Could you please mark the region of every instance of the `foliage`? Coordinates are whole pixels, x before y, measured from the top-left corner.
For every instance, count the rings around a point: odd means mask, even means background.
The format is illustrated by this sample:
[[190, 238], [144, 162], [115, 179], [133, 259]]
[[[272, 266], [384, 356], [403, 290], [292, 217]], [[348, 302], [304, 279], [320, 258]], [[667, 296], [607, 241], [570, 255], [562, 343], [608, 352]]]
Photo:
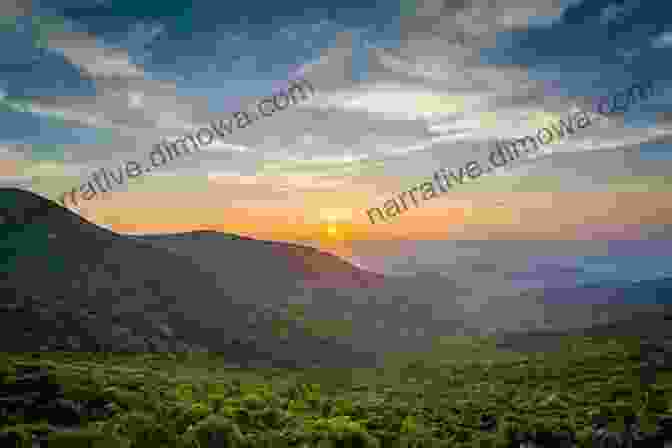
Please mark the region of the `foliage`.
[[[562, 351], [524, 355], [496, 350], [482, 340], [451, 342], [444, 341], [424, 357], [416, 354], [390, 360], [385, 369], [328, 370], [235, 369], [224, 367], [225, 356], [195, 353], [187, 357], [170, 354], [14, 353], [0, 355], [0, 388], [14, 384], [19, 370], [28, 366], [47, 368], [50, 380], [62, 386], [66, 399], [83, 404], [103, 400], [112, 414], [104, 418], [87, 416], [78, 431], [50, 433], [49, 446], [77, 446], [133, 448], [140, 447], [194, 448], [219, 447], [288, 447], [315, 446], [320, 448], [405, 446], [409, 447], [442, 446], [506, 446], [517, 433], [541, 434], [550, 431], [568, 431], [576, 435], [580, 446], [590, 441], [591, 412], [608, 416], [611, 425], [633, 411], [639, 415], [643, 429], [651, 429], [655, 416], [672, 411], [672, 372], [659, 370], [656, 384], [645, 386], [640, 383], [637, 345], [586, 339], [570, 341]], [[30, 446], [30, 435], [46, 422], [34, 422], [19, 412], [0, 419], [0, 432], [19, 434], [25, 446]], [[497, 415], [498, 425], [494, 432], [479, 430], [479, 419], [482, 414]]]
[[107, 439], [104, 433], [93, 430], [76, 430], [78, 431], [66, 432], [55, 432], [49, 435], [47, 443], [49, 447], [58, 448], [113, 448], [113, 440]]

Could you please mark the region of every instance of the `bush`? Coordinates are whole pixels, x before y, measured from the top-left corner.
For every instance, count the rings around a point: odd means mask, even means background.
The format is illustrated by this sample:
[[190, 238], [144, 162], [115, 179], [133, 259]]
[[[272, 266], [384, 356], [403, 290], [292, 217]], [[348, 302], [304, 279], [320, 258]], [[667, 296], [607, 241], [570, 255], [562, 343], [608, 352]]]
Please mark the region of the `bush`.
[[120, 406], [128, 410], [135, 409], [142, 409], [148, 406], [148, 403], [140, 393], [121, 389], [114, 387], [106, 387], [103, 392], [103, 397], [107, 400], [115, 402]]
[[114, 439], [107, 438], [103, 433], [95, 430], [84, 429], [70, 432], [53, 432], [48, 435], [47, 443], [50, 448], [111, 448], [119, 446]]
[[329, 440], [334, 442], [334, 447], [371, 448], [377, 448], [379, 444], [378, 440], [367, 432], [360, 423], [353, 421], [347, 416], [341, 416], [328, 419], [322, 418], [313, 423], [311, 433], [315, 435], [317, 439], [324, 440]]
[[188, 447], [205, 448], [237, 448], [245, 445], [246, 440], [239, 428], [231, 419], [224, 417], [215, 415], [211, 415], [189, 428], [182, 438], [183, 443]]
[[21, 448], [31, 448], [32, 446], [30, 433], [21, 428], [17, 427], [11, 428], [11, 427], [0, 431], [0, 446], [4, 447]]
[[132, 447], [137, 448], [170, 445], [175, 445], [178, 439], [173, 429], [171, 429], [159, 423], [152, 415], [136, 411], [119, 416], [117, 420], [119, 434], [133, 442]]

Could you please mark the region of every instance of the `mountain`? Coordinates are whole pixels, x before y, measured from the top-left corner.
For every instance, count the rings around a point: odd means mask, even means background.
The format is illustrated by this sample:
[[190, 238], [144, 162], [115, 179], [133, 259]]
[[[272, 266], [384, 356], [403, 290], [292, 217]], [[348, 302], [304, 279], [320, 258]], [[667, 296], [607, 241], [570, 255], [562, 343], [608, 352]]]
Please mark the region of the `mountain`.
[[672, 310], [669, 305], [672, 289], [672, 278], [662, 278], [636, 281], [612, 280], [588, 283], [574, 288], [548, 288], [543, 294], [546, 301], [556, 309], [565, 306], [575, 307], [579, 303], [584, 303], [595, 308], [595, 314], [602, 312], [611, 312], [611, 319], [589, 325], [567, 328], [527, 331], [504, 331], [496, 334], [498, 348], [524, 352], [534, 352], [553, 351], [559, 349], [567, 336], [606, 339], [629, 337], [634, 343], [639, 344], [642, 382], [655, 382], [655, 372], [659, 369], [672, 369]]
[[[196, 259], [206, 269], [208, 265], [216, 272], [224, 258], [236, 261], [227, 266], [231, 275], [227, 277], [227, 282], [256, 271], [262, 273], [268, 281], [284, 283], [288, 280], [299, 282], [300, 286], [311, 287], [357, 288], [380, 287], [384, 285], [385, 277], [379, 274], [364, 271], [337, 257], [310, 247], [291, 244], [257, 240], [232, 234], [227, 234], [211, 231], [198, 231], [186, 233], [163, 235], [146, 235], [134, 236], [137, 240], [148, 242], [154, 246], [163, 248], [173, 253]], [[221, 253], [222, 249], [226, 249], [226, 253]]]
[[121, 235], [98, 226], [44, 198], [19, 189], [1, 189], [0, 194], [0, 259], [4, 260], [0, 273], [0, 351], [68, 350], [155, 351], [209, 350], [223, 352], [231, 362], [241, 364], [273, 360], [273, 364], [371, 365], [385, 352], [421, 350], [428, 347], [435, 336], [453, 334], [466, 328], [468, 315], [455, 300], [457, 292], [449, 281], [431, 275], [415, 279], [391, 278], [362, 270], [337, 257], [309, 247], [258, 240], [216, 232], [196, 232], [168, 235]]
[[498, 346], [519, 351], [545, 351], [554, 350], [558, 348], [562, 338], [569, 336], [579, 336], [593, 338], [611, 338], [627, 336], [637, 338], [645, 344], [653, 344], [657, 346], [669, 345], [672, 340], [672, 314], [665, 312], [658, 313], [649, 312], [645, 313], [634, 313], [627, 319], [621, 319], [605, 323], [592, 325], [584, 328], [577, 328], [561, 330], [544, 330], [509, 332], [502, 332], [497, 334], [498, 340]]
[[[482, 296], [442, 275], [426, 273], [408, 277], [385, 276], [360, 269], [333, 255], [309, 247], [254, 239], [210, 231], [163, 235], [121, 235], [98, 226], [38, 195], [18, 189], [0, 189], [0, 347], [0, 351], [66, 350], [149, 351], [205, 350], [223, 352], [232, 363], [245, 364], [267, 361], [277, 365], [307, 365], [314, 364], [344, 366], [370, 365], [389, 352], [414, 352], [429, 349], [437, 336], [534, 331], [549, 326], [557, 331], [587, 327], [603, 321], [599, 313], [604, 313], [612, 320], [628, 316], [634, 311], [653, 308], [638, 303], [600, 304], [547, 299], [577, 296], [576, 290], [529, 290], [513, 296]], [[597, 298], [601, 288], [587, 288]], [[658, 286], [649, 285], [647, 291], [659, 291]]]
[[[270, 282], [259, 282], [267, 273], [250, 271], [235, 279], [224, 270], [201, 269], [206, 263], [196, 264], [189, 256], [179, 255], [136, 237], [120, 235], [95, 225], [53, 202], [29, 192], [16, 189], [1, 189], [0, 194], [0, 259], [4, 261], [0, 273], [0, 351], [70, 350], [151, 351], [213, 350], [225, 352], [233, 363], [269, 360], [279, 363], [371, 362], [371, 356], [335, 340], [310, 334], [276, 308], [261, 308], [251, 293], [274, 295], [288, 292]], [[223, 255], [217, 262], [218, 266], [236, 268], [238, 261]], [[241, 288], [233, 295], [229, 283]], [[197, 240], [203, 236], [197, 233], [189, 237]]]
[[[657, 304], [666, 305], [672, 304], [672, 278], [666, 277], [634, 281], [624, 280], [605, 280], [589, 282], [572, 287], [558, 288], [546, 288], [545, 298], [548, 302], [563, 303], [571, 302], [587, 303], [585, 302], [596, 303]], [[566, 293], [572, 291], [571, 295]]]

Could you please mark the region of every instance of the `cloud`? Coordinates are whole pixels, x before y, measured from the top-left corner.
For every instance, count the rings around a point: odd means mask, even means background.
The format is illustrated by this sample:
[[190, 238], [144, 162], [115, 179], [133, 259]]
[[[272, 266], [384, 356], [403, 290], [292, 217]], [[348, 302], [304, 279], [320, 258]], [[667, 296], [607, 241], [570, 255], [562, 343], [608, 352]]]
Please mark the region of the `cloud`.
[[245, 152], [250, 152], [255, 150], [247, 146], [242, 145], [230, 144], [216, 140], [208, 146], [202, 147], [201, 151], [217, 152], [222, 151]]
[[[63, 28], [49, 31], [48, 48], [57, 51], [81, 73], [82, 78], [95, 81], [95, 95], [34, 97], [22, 101], [2, 99], [10, 109], [26, 103], [28, 112], [58, 118], [61, 124], [109, 130], [107, 140], [95, 145], [73, 145], [63, 148], [73, 155], [66, 166], [96, 168], [116, 165], [123, 160], [144, 160], [155, 142], [194, 132], [214, 120], [230, 118], [221, 103], [247, 108], [298, 74], [315, 86], [316, 94], [308, 100], [278, 112], [209, 145], [190, 157], [174, 161], [156, 173], [167, 176], [198, 175], [234, 185], [237, 172], [242, 186], [269, 186], [255, 190], [262, 201], [274, 186], [285, 192], [314, 190], [325, 192], [348, 188], [366, 193], [414, 184], [412, 177], [425, 178], [438, 167], [456, 167], [485, 155], [497, 139], [534, 135], [539, 128], [567, 116], [575, 107], [589, 108], [595, 96], [605, 94], [577, 75], [585, 89], [572, 96], [563, 88], [576, 73], [602, 80], [615, 69], [585, 65], [559, 55], [554, 59], [542, 60], [550, 44], [537, 36], [562, 36], [567, 26], [565, 13], [572, 5], [565, 1], [512, 0], [493, 2], [482, 0], [447, 2], [435, 0], [417, 2], [414, 13], [399, 18], [398, 41], [384, 45], [369, 38], [365, 81], [352, 80], [357, 64], [351, 50], [365, 40], [362, 26], [342, 25], [325, 19], [309, 23], [278, 22], [272, 40], [292, 42], [283, 53], [271, 42], [256, 35], [253, 27], [246, 31], [211, 32], [212, 48], [198, 47], [182, 38], [172, 43], [174, 64], [165, 63], [156, 74], [156, 46], [171, 38], [169, 25], [129, 19], [126, 34], [119, 32], [116, 46], [98, 36], [93, 26], [88, 33]], [[594, 117], [594, 123], [567, 140], [543, 149], [543, 153], [532, 162], [552, 173], [555, 161], [572, 154], [621, 150], [668, 134], [662, 120], [640, 129], [625, 127], [625, 118]], [[176, 62], [185, 58], [212, 68], [212, 77], [222, 88], [202, 87], [202, 77], [195, 85]], [[269, 60], [286, 55], [291, 68], [269, 81], [249, 59]], [[314, 33], [338, 30], [332, 43], [309, 53], [295, 43], [306, 41], [308, 47], [318, 40]], [[501, 61], [491, 56], [517, 55], [525, 45], [534, 47], [535, 58]], [[246, 55], [233, 75], [214, 62], [226, 59], [234, 66], [233, 50]], [[600, 31], [599, 16], [611, 23], [623, 14], [614, 9], [605, 12], [603, 8], [595, 13], [595, 32]], [[618, 51], [630, 53], [633, 65], [646, 51], [621, 45]], [[667, 45], [667, 34], [660, 34], [646, 45]], [[560, 81], [554, 91], [544, 77]], [[33, 169], [44, 174], [48, 167]], [[571, 169], [563, 172], [571, 178]], [[235, 48], [230, 45], [235, 34]]]
[[652, 46], [656, 48], [662, 48], [672, 46], [672, 32], [664, 32], [654, 39], [652, 43]]
[[144, 74], [143, 69], [130, 62], [128, 52], [122, 49], [114, 48], [106, 48], [100, 39], [83, 32], [62, 30], [50, 33], [48, 44], [49, 48], [60, 52], [74, 65], [80, 67], [84, 75], [94, 78], [101, 78], [118, 76], [124, 78], [142, 78]]
[[8, 17], [25, 16], [30, 16], [32, 13], [32, 0], [3, 0], [1, 8], [2, 16]]

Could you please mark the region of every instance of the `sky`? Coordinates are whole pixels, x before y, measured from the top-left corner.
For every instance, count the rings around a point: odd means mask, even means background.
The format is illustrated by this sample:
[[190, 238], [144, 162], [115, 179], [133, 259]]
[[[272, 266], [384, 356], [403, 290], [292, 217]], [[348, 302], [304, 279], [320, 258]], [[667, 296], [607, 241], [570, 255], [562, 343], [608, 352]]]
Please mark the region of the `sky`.
[[[124, 161], [144, 160], [155, 143], [203, 128], [303, 77], [315, 87], [314, 95], [146, 175], [71, 209], [93, 222], [121, 233], [165, 233], [207, 229], [264, 239], [304, 243], [345, 255], [356, 242], [463, 240], [533, 240], [646, 239], [672, 221], [668, 168], [672, 166], [669, 80], [672, 45], [671, 7], [662, 2], [531, 0], [453, 0], [247, 2], [91, 0], [12, 0], [1, 3], [3, 55], [0, 66], [0, 187], [20, 187], [52, 199], [86, 182], [95, 169], [114, 169]], [[655, 82], [656, 94], [620, 115], [591, 115], [592, 125], [528, 158], [411, 209], [385, 223], [371, 224], [365, 211], [430, 178], [438, 168], [454, 169], [491, 151], [497, 139], [518, 138], [578, 110], [593, 111], [596, 100], [649, 78]]]

